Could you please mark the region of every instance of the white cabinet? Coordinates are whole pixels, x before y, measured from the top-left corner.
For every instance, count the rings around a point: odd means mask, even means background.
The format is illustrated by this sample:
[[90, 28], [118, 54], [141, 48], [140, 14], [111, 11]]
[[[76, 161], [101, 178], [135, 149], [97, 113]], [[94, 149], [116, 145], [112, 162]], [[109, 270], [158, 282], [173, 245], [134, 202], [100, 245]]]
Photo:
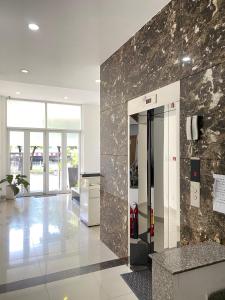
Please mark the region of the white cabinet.
[[100, 178], [101, 177], [98, 176], [94, 177], [83, 177], [81, 178], [80, 199], [80, 219], [88, 226], [93, 226], [100, 225]]

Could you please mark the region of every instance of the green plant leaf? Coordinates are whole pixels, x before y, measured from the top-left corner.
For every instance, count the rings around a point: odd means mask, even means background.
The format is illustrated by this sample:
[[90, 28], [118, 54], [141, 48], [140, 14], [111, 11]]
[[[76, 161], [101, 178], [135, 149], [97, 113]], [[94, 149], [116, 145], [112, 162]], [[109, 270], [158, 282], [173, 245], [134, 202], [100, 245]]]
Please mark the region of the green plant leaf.
[[28, 192], [29, 182], [24, 179], [28, 177], [25, 175], [17, 174], [14, 180], [14, 176], [9, 174], [5, 176], [7, 177], [3, 179], [0, 182], [0, 184], [6, 182], [10, 183], [8, 184], [12, 187], [15, 197], [19, 192], [20, 191], [19, 188], [20, 186], [24, 186], [24, 187]]
[[3, 179], [0, 181], [0, 185], [1, 184], [7, 181], [7, 179]]
[[19, 193], [19, 189], [16, 185], [12, 185], [12, 188], [15, 196]]
[[6, 175], [6, 179], [9, 184], [11, 185], [13, 181], [13, 175]]

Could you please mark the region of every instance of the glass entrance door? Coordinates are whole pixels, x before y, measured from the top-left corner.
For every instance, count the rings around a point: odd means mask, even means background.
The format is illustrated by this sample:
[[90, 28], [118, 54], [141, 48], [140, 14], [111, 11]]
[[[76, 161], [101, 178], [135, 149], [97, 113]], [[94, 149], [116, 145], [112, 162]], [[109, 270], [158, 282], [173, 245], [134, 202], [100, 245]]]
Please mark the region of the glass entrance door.
[[23, 174], [24, 172], [24, 132], [22, 131], [10, 131], [9, 136], [9, 161], [10, 167], [9, 165], [10, 173], [10, 174], [14, 175], [19, 174]]
[[44, 193], [45, 191], [45, 165], [44, 144], [44, 133], [42, 132], [30, 132], [29, 135], [29, 159], [30, 157], [29, 164], [29, 169], [30, 189], [30, 193]]
[[63, 163], [62, 148], [62, 133], [56, 132], [50, 132], [48, 135], [48, 187], [48, 191], [51, 192], [62, 191], [62, 173], [64, 165]]
[[73, 132], [50, 132], [47, 134], [48, 140], [47, 139], [48, 148], [48, 152], [47, 159], [48, 163], [47, 170], [48, 173], [47, 178], [48, 193], [57, 192], [69, 191], [73, 188], [79, 188], [79, 152], [79, 133]]
[[67, 176], [67, 180], [66, 185], [67, 183], [67, 189], [73, 189], [71, 188], [79, 189], [79, 176], [80, 172], [79, 167], [79, 156], [80, 158], [79, 152], [80, 154], [79, 145], [79, 134], [77, 133], [67, 133], [66, 136], [66, 157], [67, 165], [66, 170]]
[[29, 182], [30, 182], [29, 193], [21, 190], [21, 195], [27, 194], [31, 195], [38, 194], [50, 194], [70, 191], [72, 188], [79, 189], [79, 176], [80, 172], [79, 165], [80, 149], [79, 151], [80, 135], [76, 132], [65, 132], [25, 130], [9, 130], [9, 173], [14, 175], [18, 174], [22, 174], [26, 175]]

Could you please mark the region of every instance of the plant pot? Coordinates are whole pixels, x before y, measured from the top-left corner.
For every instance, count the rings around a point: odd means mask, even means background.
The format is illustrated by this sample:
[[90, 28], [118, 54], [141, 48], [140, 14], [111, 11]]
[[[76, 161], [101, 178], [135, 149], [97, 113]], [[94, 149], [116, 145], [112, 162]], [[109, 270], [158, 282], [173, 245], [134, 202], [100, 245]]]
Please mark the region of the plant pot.
[[15, 196], [11, 185], [7, 185], [6, 188], [6, 199], [9, 200], [15, 200], [16, 196]]

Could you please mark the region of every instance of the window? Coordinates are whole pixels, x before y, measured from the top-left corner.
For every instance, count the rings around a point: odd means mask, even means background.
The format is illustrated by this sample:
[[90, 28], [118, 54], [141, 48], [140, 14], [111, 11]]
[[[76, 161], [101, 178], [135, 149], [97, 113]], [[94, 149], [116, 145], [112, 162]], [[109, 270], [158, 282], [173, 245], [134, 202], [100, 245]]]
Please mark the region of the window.
[[47, 106], [47, 127], [50, 129], [65, 129], [80, 130], [81, 128], [81, 111], [80, 106], [70, 105], [56, 104], [52, 104], [48, 103]]
[[30, 101], [26, 101], [8, 100], [7, 103], [7, 126], [9, 127], [38, 128], [45, 128], [45, 104], [43, 103]]
[[17, 128], [27, 128], [48, 129], [71, 130], [81, 130], [81, 107], [78, 105], [56, 104], [52, 103], [47, 103], [34, 101], [16, 100], [7, 100], [7, 126]]

